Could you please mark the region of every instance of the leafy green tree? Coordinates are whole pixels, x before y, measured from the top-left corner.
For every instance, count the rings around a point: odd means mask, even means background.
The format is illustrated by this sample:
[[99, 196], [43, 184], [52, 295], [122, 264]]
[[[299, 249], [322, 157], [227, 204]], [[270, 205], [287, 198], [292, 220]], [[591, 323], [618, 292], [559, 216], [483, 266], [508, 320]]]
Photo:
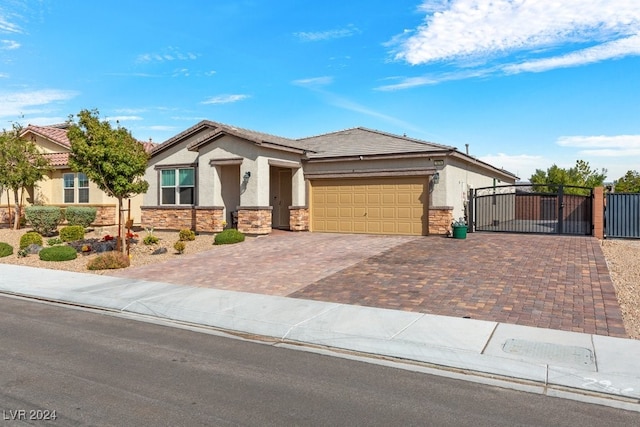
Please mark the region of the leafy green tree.
[[33, 142], [21, 137], [22, 127], [14, 123], [11, 130], [3, 130], [0, 136], [0, 188], [5, 188], [12, 191], [14, 196], [14, 229], [19, 229], [22, 212], [22, 206], [21, 201], [26, 190], [32, 187], [45, 176], [50, 167], [48, 161]]
[[[575, 166], [567, 169], [561, 168], [554, 164], [546, 170], [537, 169], [535, 173], [530, 178], [530, 183], [539, 185], [536, 190], [542, 192], [557, 192], [559, 185], [592, 188], [602, 186], [606, 177], [607, 170], [603, 169], [599, 172], [591, 168], [588, 162], [581, 160], [577, 160]], [[568, 187], [563, 190], [567, 194], [586, 194], [586, 190]]]
[[98, 110], [89, 111], [85, 109], [77, 114], [77, 123], [73, 121], [73, 116], [69, 117], [70, 126], [67, 134], [71, 144], [71, 153], [69, 157], [70, 168], [83, 173], [103, 191], [118, 200], [119, 224], [119, 232], [122, 237], [122, 224], [123, 200], [144, 192], [148, 189], [148, 184], [143, 178], [147, 164], [148, 156], [144, 149], [142, 144], [137, 141], [126, 128], [118, 126], [114, 129], [107, 120], [100, 120]]
[[622, 193], [640, 193], [640, 173], [634, 170], [629, 170], [623, 177], [615, 181], [614, 180], [615, 188], [614, 186], [615, 192]]

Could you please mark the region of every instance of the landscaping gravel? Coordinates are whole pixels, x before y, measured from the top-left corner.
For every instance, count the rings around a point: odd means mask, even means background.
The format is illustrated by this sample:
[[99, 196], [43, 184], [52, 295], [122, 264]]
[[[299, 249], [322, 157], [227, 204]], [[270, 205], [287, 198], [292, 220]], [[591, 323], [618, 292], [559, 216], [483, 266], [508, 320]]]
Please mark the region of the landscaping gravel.
[[[640, 339], [640, 265], [638, 261], [640, 257], [640, 241], [632, 240], [603, 240], [601, 244], [616, 291], [617, 297], [622, 313], [626, 332], [632, 339]], [[88, 261], [98, 254], [91, 252], [85, 255], [79, 255], [77, 259], [63, 262], [53, 262], [41, 261], [37, 255], [30, 255], [21, 259], [16, 255], [19, 245], [20, 237], [29, 229], [24, 229], [16, 231], [5, 228], [0, 228], [0, 242], [6, 242], [14, 247], [14, 255], [0, 258], [0, 262], [35, 267], [99, 274], [108, 274], [109, 270], [97, 271], [89, 271], [86, 266]], [[135, 267], [157, 262], [161, 262], [184, 255], [177, 254], [172, 245], [178, 240], [178, 231], [156, 231], [152, 233], [160, 239], [157, 245], [144, 245], [142, 241], [146, 234], [144, 230], [138, 232], [137, 242], [130, 247], [131, 266]], [[210, 234], [196, 235], [195, 241], [187, 241], [184, 254], [191, 254], [203, 251], [217, 249], [213, 244], [214, 236]], [[98, 228], [84, 235], [86, 239], [100, 240], [106, 235], [114, 235], [118, 233], [112, 228]], [[48, 239], [44, 237], [45, 247]]]

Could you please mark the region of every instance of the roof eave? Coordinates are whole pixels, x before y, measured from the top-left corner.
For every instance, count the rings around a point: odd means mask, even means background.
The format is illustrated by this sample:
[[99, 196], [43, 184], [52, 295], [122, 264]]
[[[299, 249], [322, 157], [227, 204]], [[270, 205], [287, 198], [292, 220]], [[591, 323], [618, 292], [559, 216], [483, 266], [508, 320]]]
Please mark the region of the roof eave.
[[310, 163], [319, 162], [342, 162], [360, 160], [382, 160], [395, 159], [418, 158], [423, 158], [446, 157], [453, 150], [440, 150], [438, 151], [434, 151], [411, 153], [400, 153], [356, 155], [340, 156], [312, 157], [305, 160]]

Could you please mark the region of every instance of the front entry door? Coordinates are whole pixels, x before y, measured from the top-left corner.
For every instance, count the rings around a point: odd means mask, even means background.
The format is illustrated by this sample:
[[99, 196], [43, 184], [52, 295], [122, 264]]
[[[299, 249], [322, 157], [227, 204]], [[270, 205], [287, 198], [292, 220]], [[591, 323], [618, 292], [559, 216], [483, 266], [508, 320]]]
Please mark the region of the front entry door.
[[289, 208], [292, 204], [292, 176], [291, 169], [279, 168], [273, 168], [271, 175], [271, 193], [273, 206], [272, 217], [272, 227], [288, 229], [290, 225], [289, 220]]

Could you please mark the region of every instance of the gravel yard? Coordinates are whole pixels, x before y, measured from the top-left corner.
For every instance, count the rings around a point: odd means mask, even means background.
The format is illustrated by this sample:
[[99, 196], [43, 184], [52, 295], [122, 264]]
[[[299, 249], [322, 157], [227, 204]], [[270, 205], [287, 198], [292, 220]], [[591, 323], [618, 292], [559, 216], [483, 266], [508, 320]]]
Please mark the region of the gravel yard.
[[[632, 240], [604, 240], [601, 245], [616, 291], [623, 317], [626, 331], [631, 338], [640, 339], [640, 265], [638, 261], [640, 257], [640, 241]], [[92, 253], [85, 255], [79, 255], [76, 260], [61, 262], [51, 262], [41, 261], [36, 254], [23, 258], [18, 258], [15, 254], [19, 247], [20, 237], [29, 229], [24, 229], [16, 231], [5, 228], [0, 228], [0, 242], [10, 243], [14, 248], [14, 255], [0, 258], [0, 262], [28, 266], [98, 274], [108, 274], [108, 270], [104, 271], [89, 271], [86, 267], [88, 260], [98, 255]], [[138, 232], [138, 242], [130, 247], [131, 265], [133, 267], [164, 261], [182, 256], [173, 249], [173, 245], [178, 239], [178, 231], [157, 231], [153, 233], [160, 239], [158, 244], [146, 246], [141, 242], [147, 233], [143, 230]], [[197, 235], [195, 240], [186, 242], [185, 255], [208, 250], [215, 251], [217, 246], [213, 246], [213, 235]], [[108, 234], [113, 235], [118, 233], [112, 228], [98, 228], [84, 235], [87, 239], [94, 238], [99, 239]], [[154, 255], [151, 253], [161, 248], [166, 248], [166, 253]], [[46, 248], [47, 238], [44, 238]]]

